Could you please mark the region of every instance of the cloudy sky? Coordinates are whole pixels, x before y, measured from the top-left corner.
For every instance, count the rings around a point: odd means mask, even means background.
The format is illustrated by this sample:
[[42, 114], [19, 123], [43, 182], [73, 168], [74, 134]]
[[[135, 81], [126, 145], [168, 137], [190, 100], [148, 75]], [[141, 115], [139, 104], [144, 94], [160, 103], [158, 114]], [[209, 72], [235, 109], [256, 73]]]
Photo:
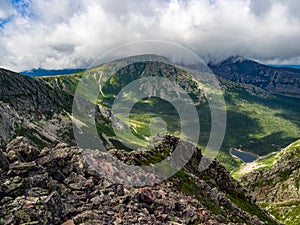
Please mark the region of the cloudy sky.
[[17, 0], [0, 0], [0, 66], [9, 69], [19, 71], [35, 68], [58, 69], [65, 68], [82, 68], [87, 67], [90, 60], [119, 45], [134, 41], [151, 40], [161, 40], [173, 42], [184, 46], [192, 50], [205, 59], [218, 59], [227, 57], [231, 55], [240, 55], [267, 63], [300, 64], [300, 0], [294, 0], [149, 0], [145, 1], [137, 0]]

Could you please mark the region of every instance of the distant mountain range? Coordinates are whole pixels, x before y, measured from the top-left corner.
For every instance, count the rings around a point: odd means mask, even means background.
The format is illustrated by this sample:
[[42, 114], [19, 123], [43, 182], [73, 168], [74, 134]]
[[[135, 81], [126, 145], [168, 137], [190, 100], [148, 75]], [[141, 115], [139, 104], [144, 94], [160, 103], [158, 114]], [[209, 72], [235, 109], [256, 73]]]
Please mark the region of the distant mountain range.
[[300, 71], [300, 65], [293, 65], [285, 64], [281, 65], [271, 64], [267, 64], [267, 65], [275, 68], [279, 68], [294, 69], [299, 69]]
[[[209, 67], [212, 71], [216, 75], [235, 82], [240, 83], [246, 84], [250, 84], [275, 93], [288, 94], [300, 94], [300, 65], [266, 65], [238, 56], [232, 56], [221, 62], [217, 63], [208, 63]], [[52, 76], [65, 75], [83, 72], [86, 69], [72, 69], [52, 70], [40, 69], [35, 69], [21, 72], [19, 73], [28, 76]]]
[[[283, 80], [270, 78], [280, 73], [283, 78], [285, 73], [282, 69], [273, 68], [239, 57], [232, 57], [218, 64], [210, 65], [212, 70], [217, 74], [223, 90], [225, 99], [227, 106], [227, 129], [222, 148], [222, 150], [227, 153], [220, 158], [223, 163], [227, 163], [228, 168], [232, 168], [236, 163], [233, 159], [229, 159], [228, 152], [230, 148], [239, 148], [259, 155], [263, 155], [277, 150], [298, 139], [300, 128], [300, 107], [299, 109], [300, 99], [298, 94], [299, 88], [295, 85], [289, 84], [284, 88], [269, 91], [264, 81], [260, 83], [260, 75], [255, 74], [255, 71], [259, 71], [263, 74], [265, 74], [266, 80], [273, 79], [274, 86], [284, 86], [279, 83]], [[185, 86], [191, 85], [194, 82], [185, 77], [180, 75], [180, 71], [172, 71], [172, 69], [161, 64], [152, 62], [146, 63], [136, 63], [129, 68], [123, 69], [117, 73], [114, 82], [110, 85], [103, 87], [107, 92], [106, 97], [101, 99], [103, 106], [107, 106], [112, 103], [116, 94], [112, 90], [116, 91], [135, 79], [151, 73], [161, 73], [162, 69], [166, 75], [180, 81]], [[46, 76], [46, 75], [34, 80], [47, 82], [55, 93], [68, 94], [70, 99], [75, 92], [77, 84], [83, 73], [68, 74], [68, 76], [53, 76], [54, 72], [58, 74], [65, 70], [61, 71], [52, 71], [52, 75]], [[147, 123], [150, 119], [149, 114], [138, 113], [135, 115], [136, 110], [132, 114], [131, 124], [145, 139], [150, 135]], [[188, 88], [189, 92], [198, 103], [198, 110], [205, 113], [200, 113], [201, 125], [202, 131], [210, 129], [209, 117], [205, 116], [209, 106], [200, 103], [203, 97], [199, 97], [199, 90]], [[107, 124], [104, 131], [98, 131], [106, 137], [106, 142], [116, 147], [124, 148], [114, 137], [111, 127]], [[155, 114], [158, 109], [160, 113], [164, 113], [168, 115], [170, 111], [168, 107], [159, 107], [160, 102], [156, 102], [157, 108], [153, 108]], [[209, 133], [203, 131], [199, 142], [204, 145], [207, 142]], [[14, 82], [7, 80], [7, 82], [11, 83], [10, 87], [16, 91], [19, 91], [20, 82]], [[143, 108], [147, 109], [147, 105], [140, 104], [138, 107], [141, 113]], [[286, 72], [290, 76], [299, 77], [297, 73]], [[175, 125], [176, 119], [173, 118], [169, 120], [173, 122], [172, 126], [175, 130]], [[15, 100], [9, 98], [9, 94], [5, 94], [10, 102]], [[98, 67], [101, 68], [110, 65], [109, 63]], [[254, 83], [251, 78], [252, 76], [256, 77]], [[32, 108], [24, 105], [23, 109]], [[13, 104], [17, 107], [22, 107], [16, 103]], [[158, 56], [148, 56], [152, 59]], [[34, 105], [40, 105], [37, 100]], [[159, 61], [163, 60], [160, 56]], [[140, 119], [143, 123], [139, 123]], [[120, 61], [127, 61], [123, 59]], [[69, 101], [62, 101], [66, 103]]]
[[289, 94], [300, 94], [300, 70], [296, 69], [297, 68], [278, 67], [264, 65], [254, 61], [240, 57], [231, 57], [219, 63], [209, 63], [208, 65], [213, 72], [217, 75], [229, 80], [239, 83], [250, 84], [261, 88], [265, 90], [270, 91], [274, 93]]
[[84, 71], [84, 69], [71, 69], [53, 70], [39, 69], [41, 68], [37, 69], [23, 71], [19, 73], [28, 76], [47, 76], [64, 75], [78, 73], [82, 71]]

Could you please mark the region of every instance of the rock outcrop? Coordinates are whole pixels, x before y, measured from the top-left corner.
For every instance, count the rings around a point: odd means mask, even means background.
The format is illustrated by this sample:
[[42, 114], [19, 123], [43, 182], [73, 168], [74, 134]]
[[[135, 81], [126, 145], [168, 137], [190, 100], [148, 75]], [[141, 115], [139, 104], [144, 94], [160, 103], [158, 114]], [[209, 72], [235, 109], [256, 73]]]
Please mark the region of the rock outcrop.
[[[26, 138], [19, 137], [9, 143], [0, 156], [1, 161], [0, 194], [0, 224], [140, 224], [240, 224], [244, 223], [251, 224], [278, 224], [267, 213], [255, 205], [255, 199], [232, 178], [223, 166], [214, 160], [208, 168], [203, 171], [199, 170], [198, 163], [203, 157], [200, 150], [196, 148], [192, 160], [172, 178], [152, 186], [136, 187], [113, 183], [95, 172], [85, 160], [81, 150], [62, 143], [53, 148], [45, 148], [40, 150]], [[140, 153], [131, 153], [112, 151], [115, 156], [128, 162], [137, 164], [146, 162], [140, 158], [152, 159], [153, 154], [158, 155], [162, 149], [174, 149], [174, 145], [178, 142], [177, 138], [166, 136], [157, 143], [152, 151], [145, 152], [142, 158]]]

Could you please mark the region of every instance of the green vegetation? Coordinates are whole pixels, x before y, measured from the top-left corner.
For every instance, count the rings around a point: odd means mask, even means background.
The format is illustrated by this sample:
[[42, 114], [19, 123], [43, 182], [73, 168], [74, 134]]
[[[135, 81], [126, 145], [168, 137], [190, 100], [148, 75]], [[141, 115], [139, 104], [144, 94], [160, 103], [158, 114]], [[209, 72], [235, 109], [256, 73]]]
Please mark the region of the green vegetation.
[[[197, 182], [201, 182], [187, 173], [183, 170], [181, 170], [172, 178], [173, 182], [177, 182], [180, 190], [184, 193], [195, 196], [199, 200], [204, 203], [207, 209], [215, 214], [223, 214], [227, 212], [220, 207], [214, 202], [205, 197], [205, 191], [201, 190], [197, 185]], [[238, 193], [234, 191], [227, 190], [227, 195], [231, 202], [244, 211], [251, 215], [255, 215], [262, 220], [271, 225], [276, 224], [273, 220], [263, 213], [260, 207], [247, 201], [242, 193]], [[211, 179], [211, 176], [204, 175], [203, 180], [207, 180]], [[239, 218], [235, 218], [236, 222], [240, 223], [244, 222]], [[225, 222], [227, 221], [222, 221]]]
[[[274, 199], [271, 203], [267, 196], [265, 200], [261, 195], [259, 201], [262, 207], [264, 208], [284, 224], [300, 224], [300, 202], [297, 196], [299, 196], [299, 181], [300, 183], [299, 172], [300, 140], [298, 140], [280, 151], [276, 153], [272, 153], [248, 165], [244, 164], [240, 168], [233, 171], [233, 176], [240, 177], [241, 181], [244, 182], [251, 191], [258, 195], [262, 189], [268, 190], [266, 196], [274, 195]], [[247, 178], [255, 176], [255, 182], [248, 184]], [[259, 173], [251, 174], [254, 171], [259, 171]], [[248, 167], [252, 164], [252, 168]], [[286, 194], [290, 192], [290, 196]]]
[[[278, 152], [274, 152], [260, 158], [254, 162], [251, 163], [251, 167], [248, 166], [250, 165], [244, 163], [237, 167], [232, 170], [231, 175], [235, 178], [237, 179], [243, 175], [250, 172], [259, 170], [268, 169], [272, 168], [274, 164], [285, 157], [285, 160], [291, 160], [295, 157], [299, 157], [300, 155], [300, 140], [298, 140], [284, 148]], [[280, 175], [282, 181], [286, 180], [289, 176], [291, 171], [287, 171], [283, 170], [283, 171]]]
[[235, 169], [235, 168], [239, 168], [240, 164], [241, 166], [242, 161], [239, 159], [235, 157], [233, 157], [226, 152], [225, 151], [221, 151], [219, 152], [217, 157], [220, 162], [222, 162], [227, 169], [227, 170], [231, 171]]
[[243, 91], [231, 92], [227, 99], [228, 125], [231, 132], [227, 133], [231, 140], [225, 144], [232, 146], [239, 147], [240, 144], [244, 150], [250, 151], [260, 155], [264, 155], [277, 150], [298, 139], [300, 132], [299, 119], [300, 121], [300, 112], [297, 106], [300, 102], [300, 99], [283, 96], [271, 96], [266, 99], [255, 96], [252, 96]]
[[22, 126], [15, 130], [16, 136], [22, 136], [26, 137], [34, 143], [41, 149], [45, 147], [49, 147], [52, 142], [48, 138], [44, 136], [39, 133], [35, 129], [25, 128]]
[[300, 201], [289, 201], [291, 202], [275, 203], [269, 203], [271, 202], [262, 203], [262, 206], [265, 208], [273, 215], [283, 223], [287, 225], [291, 225], [300, 224]]
[[225, 213], [216, 203], [206, 198], [205, 197], [204, 190], [200, 190], [197, 186], [197, 182], [196, 178], [193, 177], [183, 170], [179, 170], [181, 171], [178, 171], [174, 177], [175, 178], [171, 178], [173, 181], [178, 183], [179, 190], [189, 195], [192, 195], [196, 197], [199, 201], [204, 202], [204, 206], [210, 211], [215, 214], [220, 214]]
[[78, 84], [84, 72], [80, 72], [82, 73], [78, 73], [70, 75], [53, 76], [39, 77], [34, 77], [37, 79], [42, 79], [46, 81], [52, 87], [59, 92], [62, 92], [66, 94], [71, 95], [73, 96], [76, 90]]
[[261, 209], [256, 205], [249, 202], [245, 200], [244, 201], [242, 196], [237, 196], [235, 192], [227, 191], [227, 195], [229, 198], [233, 203], [244, 211], [249, 213], [250, 214], [255, 215], [262, 220], [266, 222], [266, 224], [272, 225], [272, 224], [276, 225], [277, 223], [263, 213]]

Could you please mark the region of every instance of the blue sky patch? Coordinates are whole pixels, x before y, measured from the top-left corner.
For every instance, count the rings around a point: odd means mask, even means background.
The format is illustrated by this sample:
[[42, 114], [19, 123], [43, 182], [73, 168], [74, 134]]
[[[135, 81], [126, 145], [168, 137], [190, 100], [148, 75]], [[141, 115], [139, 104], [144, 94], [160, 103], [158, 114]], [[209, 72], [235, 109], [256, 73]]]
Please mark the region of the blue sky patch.
[[24, 17], [32, 17], [33, 15], [30, 9], [31, 1], [32, 0], [11, 0], [11, 2], [13, 6], [16, 10], [18, 13], [19, 14]]
[[7, 24], [9, 21], [10, 23], [11, 17], [7, 18], [4, 19], [0, 18], [0, 29], [4, 27], [6, 23]]

